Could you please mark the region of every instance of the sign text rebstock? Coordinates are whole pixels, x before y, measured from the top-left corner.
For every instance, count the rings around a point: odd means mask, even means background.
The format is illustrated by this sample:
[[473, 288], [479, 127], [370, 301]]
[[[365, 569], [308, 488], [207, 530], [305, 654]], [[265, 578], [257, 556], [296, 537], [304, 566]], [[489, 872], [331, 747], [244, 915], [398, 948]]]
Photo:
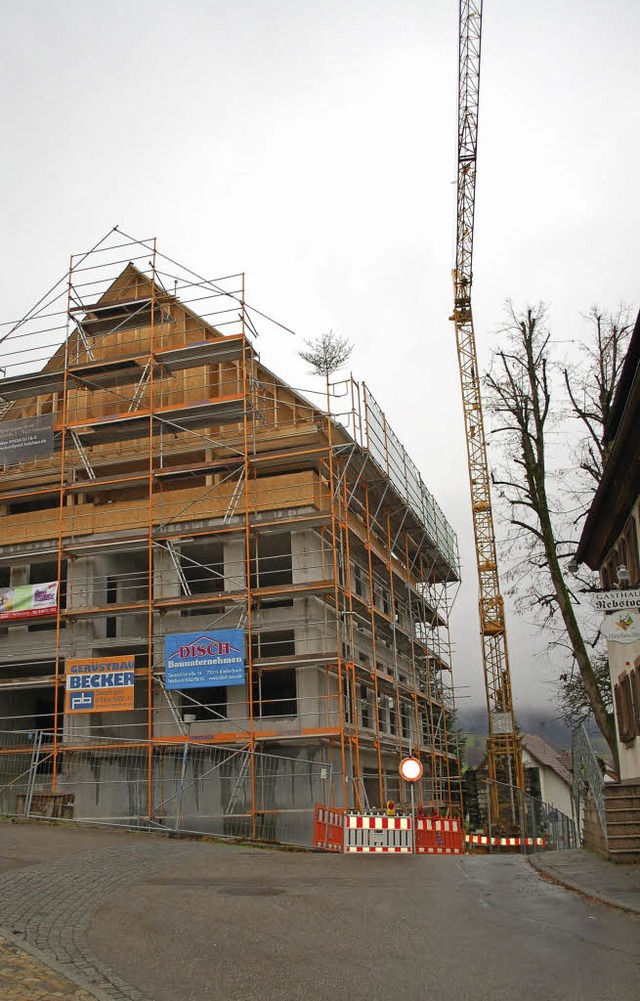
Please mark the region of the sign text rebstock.
[[165, 685], [167, 689], [174, 690], [202, 687], [216, 687], [245, 684], [245, 670], [244, 635], [242, 630], [229, 629], [202, 633], [170, 634], [165, 637]]
[[631, 588], [627, 589], [613, 590], [592, 593], [590, 600], [592, 606], [595, 610], [606, 612], [627, 609], [640, 608], [640, 588]]

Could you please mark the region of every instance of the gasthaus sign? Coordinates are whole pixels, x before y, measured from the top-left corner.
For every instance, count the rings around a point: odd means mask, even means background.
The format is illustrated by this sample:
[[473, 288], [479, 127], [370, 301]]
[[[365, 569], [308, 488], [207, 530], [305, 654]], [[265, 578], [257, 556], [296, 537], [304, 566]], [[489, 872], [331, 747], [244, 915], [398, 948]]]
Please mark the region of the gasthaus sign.
[[590, 600], [592, 607], [596, 610], [605, 612], [640, 608], [640, 588], [625, 588], [627, 589], [612, 590], [592, 593]]
[[122, 657], [107, 659], [70, 659], [66, 661], [65, 670], [66, 679], [65, 706], [65, 713], [107, 712], [126, 711], [134, 708], [134, 655], [127, 655]]
[[229, 629], [202, 633], [170, 634], [165, 637], [165, 687], [170, 690], [245, 684], [245, 670], [244, 635], [242, 630]]

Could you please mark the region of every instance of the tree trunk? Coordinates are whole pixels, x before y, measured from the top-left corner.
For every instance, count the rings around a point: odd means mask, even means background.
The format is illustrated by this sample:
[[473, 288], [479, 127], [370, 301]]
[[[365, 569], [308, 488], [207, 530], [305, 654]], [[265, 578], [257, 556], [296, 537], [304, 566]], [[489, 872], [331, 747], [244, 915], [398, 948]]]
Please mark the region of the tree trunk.
[[613, 717], [607, 710], [599, 690], [589, 655], [587, 651], [558, 559], [551, 525], [549, 518], [541, 518], [541, 525], [548, 566], [557, 602], [595, 720], [611, 751], [615, 771], [619, 776], [619, 763], [618, 748]]

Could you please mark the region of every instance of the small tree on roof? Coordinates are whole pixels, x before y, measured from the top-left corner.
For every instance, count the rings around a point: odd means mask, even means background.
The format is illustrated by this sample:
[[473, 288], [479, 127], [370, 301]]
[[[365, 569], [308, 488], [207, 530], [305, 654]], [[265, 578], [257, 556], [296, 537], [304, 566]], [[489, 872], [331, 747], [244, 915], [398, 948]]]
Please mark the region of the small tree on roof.
[[299, 356], [311, 366], [311, 372], [327, 378], [344, 365], [350, 358], [353, 348], [348, 339], [340, 336], [331, 330], [324, 333], [314, 340], [305, 340], [308, 350], [299, 350]]

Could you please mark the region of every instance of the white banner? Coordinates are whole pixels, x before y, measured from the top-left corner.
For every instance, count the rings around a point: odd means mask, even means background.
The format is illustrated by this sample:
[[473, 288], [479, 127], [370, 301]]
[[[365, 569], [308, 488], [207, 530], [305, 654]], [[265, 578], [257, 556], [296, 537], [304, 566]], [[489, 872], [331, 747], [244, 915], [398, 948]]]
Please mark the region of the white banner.
[[640, 614], [631, 612], [622, 611], [613, 615], [605, 616], [600, 627], [602, 634], [610, 641], [622, 643], [630, 643], [640, 639]]
[[590, 602], [592, 606], [596, 611], [610, 611], [636, 608], [640, 608], [640, 588], [632, 588], [591, 593]]

